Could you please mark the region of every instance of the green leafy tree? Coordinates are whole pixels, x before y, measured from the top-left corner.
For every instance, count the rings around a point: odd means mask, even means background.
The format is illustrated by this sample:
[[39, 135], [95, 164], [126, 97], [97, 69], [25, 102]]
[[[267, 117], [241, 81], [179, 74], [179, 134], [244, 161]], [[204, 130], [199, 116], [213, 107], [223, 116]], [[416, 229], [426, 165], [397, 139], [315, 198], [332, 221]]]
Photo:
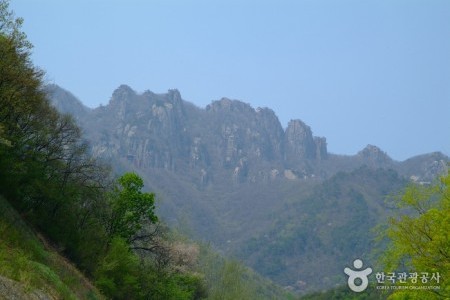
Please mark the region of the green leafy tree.
[[144, 264], [141, 270], [141, 285], [143, 293], [143, 299], [186, 300], [203, 299], [207, 299], [207, 292], [202, 279], [199, 275], [188, 273], [169, 273], [156, 270], [148, 265]]
[[412, 185], [408, 187], [398, 203], [399, 207], [406, 209], [406, 213], [396, 218], [391, 218], [389, 227], [386, 233], [391, 242], [383, 258], [388, 270], [405, 269], [416, 272], [440, 273], [440, 283], [432, 282], [436, 286], [440, 286], [439, 290], [404, 290], [393, 293], [390, 299], [450, 299], [450, 174], [441, 178], [439, 183], [432, 186]]
[[143, 228], [144, 224], [152, 224], [156, 223], [158, 219], [155, 213], [154, 193], [141, 192], [144, 185], [141, 177], [134, 173], [126, 173], [117, 180], [118, 184], [111, 195], [111, 200], [110, 204], [111, 212], [108, 218], [107, 228], [110, 238], [118, 236], [130, 243], [135, 235]]
[[[67, 256], [79, 263], [85, 259], [89, 259], [83, 264], [86, 268], [95, 264], [94, 253], [101, 252], [93, 247], [103, 248], [105, 238], [99, 212], [106, 210], [108, 204], [103, 194], [106, 190], [110, 171], [91, 157], [87, 146], [81, 136], [81, 131], [70, 116], [60, 114], [50, 104], [44, 87], [43, 72], [32, 64], [31, 57], [32, 46], [21, 29], [23, 19], [15, 17], [13, 12], [9, 10], [9, 1], [0, 0], [0, 192], [24, 217], [62, 249]], [[86, 245], [90, 246], [87, 252]]]
[[139, 259], [135, 254], [131, 252], [125, 240], [116, 237], [112, 240], [111, 245], [106, 255], [101, 261], [96, 273], [96, 284], [104, 294], [112, 299], [140, 299], [139, 286]]

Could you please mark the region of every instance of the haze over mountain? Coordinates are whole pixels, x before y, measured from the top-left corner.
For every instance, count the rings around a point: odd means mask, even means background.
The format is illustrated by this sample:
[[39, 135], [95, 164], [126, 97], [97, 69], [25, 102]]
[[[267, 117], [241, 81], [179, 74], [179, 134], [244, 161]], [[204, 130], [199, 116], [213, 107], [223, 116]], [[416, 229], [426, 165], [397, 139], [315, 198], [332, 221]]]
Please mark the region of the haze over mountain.
[[33, 61], [46, 71], [48, 81], [60, 84], [74, 93], [89, 107], [97, 107], [100, 103], [107, 104], [111, 91], [124, 82], [141, 92], [149, 88], [158, 93], [174, 87], [180, 90], [184, 98], [202, 107], [223, 96], [248, 102], [255, 106], [267, 106], [274, 109], [284, 128], [292, 118], [299, 118], [313, 129], [314, 134], [327, 137], [331, 153], [354, 154], [368, 144], [375, 144], [395, 159], [402, 160], [419, 153], [438, 151], [450, 156], [449, 124], [447, 113], [450, 109], [450, 61], [448, 57], [450, 48], [450, 2], [442, 0], [428, 1], [367, 1], [349, 0], [344, 3], [331, 0], [307, 1], [260, 1], [257, 5], [252, 1], [139, 1], [133, 5], [126, 1], [95, 1], [13, 0], [10, 6], [25, 20], [24, 28], [33, 46]]
[[[369, 145], [354, 155], [341, 155], [328, 153], [326, 137], [314, 137], [311, 128], [299, 119], [290, 120], [286, 129], [283, 129], [274, 111], [269, 108], [254, 108], [243, 102], [226, 98], [216, 101], [202, 109], [182, 99], [179, 90], [171, 90], [166, 94], [156, 94], [150, 91], [139, 94], [126, 85], [122, 85], [114, 91], [108, 105], [90, 109], [85, 106], [69, 92], [53, 84], [48, 87], [55, 105], [60, 111], [74, 115], [86, 129], [88, 134], [92, 134], [92, 128], [98, 135], [99, 127], [104, 127], [103, 134], [116, 122], [117, 126], [115, 137], [119, 138], [119, 132], [127, 137], [127, 142], [131, 148], [116, 144], [112, 148], [97, 146], [102, 154], [104, 151], [116, 154], [127, 155], [137, 166], [172, 168], [187, 164], [194, 168], [229, 167], [239, 173], [249, 164], [265, 163], [270, 162], [274, 167], [279, 167], [281, 171], [292, 169], [305, 175], [328, 177], [337, 170], [333, 165], [342, 163], [365, 164], [402, 169], [402, 163], [395, 161], [386, 153], [374, 145]], [[135, 144], [141, 137], [149, 138], [146, 144]], [[160, 140], [165, 140], [164, 145], [160, 145]], [[255, 170], [250, 168], [253, 178]], [[444, 154], [435, 153], [439, 156]]]
[[354, 155], [341, 155], [328, 152], [326, 138], [314, 136], [310, 127], [300, 120], [291, 120], [285, 130], [271, 108], [254, 108], [243, 102], [226, 98], [214, 101], [203, 109], [183, 100], [178, 90], [170, 90], [162, 95], [149, 91], [139, 94], [127, 85], [122, 85], [114, 91], [108, 104], [94, 109], [87, 108], [70, 93], [55, 85], [49, 85], [47, 89], [54, 106], [63, 112], [72, 114], [83, 129], [95, 155], [111, 162], [118, 171], [133, 170], [141, 174], [150, 190], [155, 191], [160, 198], [159, 210], [167, 222], [184, 230], [193, 237], [211, 242], [221, 251], [237, 256], [260, 273], [287, 287], [301, 292], [327, 288], [343, 282], [341, 267], [356, 257], [368, 257], [373, 247], [371, 228], [383, 221], [391, 209], [385, 202], [385, 197], [399, 192], [409, 180], [428, 183], [447, 170], [448, 157], [438, 152], [420, 155], [401, 162], [395, 160], [375, 145], [369, 145]]

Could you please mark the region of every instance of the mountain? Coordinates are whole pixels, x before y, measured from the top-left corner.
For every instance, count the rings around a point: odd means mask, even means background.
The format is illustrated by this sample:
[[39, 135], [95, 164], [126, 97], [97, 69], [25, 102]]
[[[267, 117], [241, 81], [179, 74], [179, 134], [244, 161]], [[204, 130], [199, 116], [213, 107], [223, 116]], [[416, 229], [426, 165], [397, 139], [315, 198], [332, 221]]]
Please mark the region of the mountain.
[[196, 238], [211, 242], [220, 251], [238, 257], [262, 274], [291, 289], [302, 292], [327, 288], [343, 282], [341, 267], [359, 255], [368, 255], [372, 247], [370, 228], [383, 221], [390, 209], [385, 203], [385, 198], [400, 191], [408, 181], [427, 183], [447, 170], [448, 157], [438, 152], [417, 156], [401, 162], [394, 160], [376, 146], [370, 144], [355, 155], [339, 155], [328, 152], [326, 138], [314, 136], [310, 127], [300, 120], [291, 120], [286, 129], [282, 127], [274, 111], [268, 108], [254, 108], [243, 102], [226, 98], [214, 101], [203, 109], [183, 100], [178, 90], [171, 90], [160, 95], [147, 90], [140, 95], [128, 86], [122, 85], [114, 91], [108, 104], [94, 109], [85, 108], [73, 95], [57, 86], [47, 86], [47, 91], [54, 105], [62, 112], [72, 114], [84, 131], [94, 155], [111, 162], [117, 171], [134, 170], [144, 178], [148, 187], [160, 197], [159, 211], [166, 221]]
[[364, 166], [350, 172], [341, 172], [315, 186], [303, 196], [294, 186], [293, 191], [284, 195], [285, 208], [276, 212], [277, 218], [265, 232], [256, 235], [236, 250], [237, 255], [246, 260], [247, 264], [260, 273], [269, 277], [275, 281], [296, 290], [320, 290], [338, 283], [344, 284], [346, 279], [341, 267], [355, 258], [363, 258], [366, 263], [375, 264], [376, 260], [371, 252], [379, 247], [374, 241], [378, 234], [372, 229], [391, 213], [392, 209], [386, 201], [386, 196], [395, 194], [405, 186], [406, 180], [401, 178], [394, 170], [374, 169]]
[[70, 92], [65, 90], [54, 84], [51, 84], [44, 87], [46, 93], [49, 95], [52, 102], [51, 104], [60, 112], [68, 113], [74, 117], [81, 124], [80, 118], [85, 118], [91, 110], [88, 108]]
[[365, 165], [376, 168], [392, 168], [404, 176], [424, 181], [429, 180], [446, 168], [445, 163], [449, 158], [439, 152], [417, 156], [402, 162], [395, 161], [377, 146], [369, 145], [355, 155], [349, 156], [328, 153], [326, 138], [313, 136], [311, 128], [300, 120], [291, 120], [284, 131], [273, 110], [266, 108], [252, 108], [249, 104], [226, 98], [213, 102], [203, 110], [182, 99], [178, 90], [170, 90], [165, 94], [157, 94], [147, 91], [142, 94], [138, 94], [128, 86], [122, 85], [114, 91], [108, 105], [92, 109], [86, 107], [70, 93], [55, 85], [50, 85], [46, 87], [54, 106], [61, 112], [72, 114], [84, 129], [92, 143], [94, 152], [97, 156], [126, 160], [139, 169], [157, 168], [169, 171], [182, 170], [195, 174], [198, 183], [205, 185], [214, 178], [208, 175], [226, 173], [227, 180], [238, 182], [250, 182], [264, 181], [280, 177], [288, 179], [303, 179], [312, 177], [327, 178], [342, 170], [352, 170], [360, 166]]

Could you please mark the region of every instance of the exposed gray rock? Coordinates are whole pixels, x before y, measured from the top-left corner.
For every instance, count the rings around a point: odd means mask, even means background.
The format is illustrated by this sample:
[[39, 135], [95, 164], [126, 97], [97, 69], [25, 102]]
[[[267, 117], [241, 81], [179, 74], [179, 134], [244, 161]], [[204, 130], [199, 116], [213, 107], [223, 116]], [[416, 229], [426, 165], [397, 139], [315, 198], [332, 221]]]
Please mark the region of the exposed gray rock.
[[20, 283], [4, 277], [0, 275], [0, 300], [50, 300], [55, 299], [41, 291], [31, 289], [31, 290]]
[[363, 163], [369, 166], [374, 167], [382, 168], [383, 167], [392, 167], [394, 163], [392, 159], [386, 153], [376, 146], [372, 145], [367, 145], [366, 147], [357, 154], [357, 158], [363, 161]]
[[300, 120], [291, 120], [288, 124], [285, 134], [286, 154], [286, 159], [289, 161], [295, 162], [299, 160], [312, 159], [316, 158], [316, 145], [314, 141], [310, 127], [308, 126]]
[[268, 108], [254, 108], [243, 102], [226, 98], [213, 102], [203, 110], [183, 100], [178, 90], [174, 89], [162, 94], [157, 94], [149, 91], [139, 94], [127, 85], [122, 85], [114, 91], [108, 104], [92, 110], [85, 107], [71, 94], [55, 85], [47, 87], [52, 102], [59, 111], [73, 114], [85, 131], [87, 138], [91, 143], [93, 155], [129, 165], [145, 173], [152, 169], [161, 169], [180, 172], [195, 183], [203, 187], [216, 181], [230, 180], [235, 183], [264, 181], [287, 177], [278, 175], [289, 169], [295, 176], [288, 175], [289, 179], [326, 178], [340, 171], [352, 170], [363, 164], [373, 168], [393, 168], [406, 177], [414, 176], [426, 180], [443, 172], [447, 167], [448, 158], [444, 156], [438, 159], [422, 157], [401, 163], [393, 160], [383, 151], [376, 146], [370, 145], [353, 156], [330, 155], [327, 150], [327, 140], [323, 137], [314, 137], [311, 128], [300, 120], [291, 120], [284, 131], [274, 112]]

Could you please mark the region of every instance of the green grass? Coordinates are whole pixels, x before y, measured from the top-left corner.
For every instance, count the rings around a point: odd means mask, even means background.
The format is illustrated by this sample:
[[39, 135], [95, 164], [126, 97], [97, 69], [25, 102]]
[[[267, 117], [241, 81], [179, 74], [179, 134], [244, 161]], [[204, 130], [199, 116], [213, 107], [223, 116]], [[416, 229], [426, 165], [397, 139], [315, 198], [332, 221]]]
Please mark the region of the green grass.
[[0, 197], [0, 276], [6, 277], [18, 282], [24, 287], [26, 291], [39, 290], [56, 299], [100, 299], [104, 298], [100, 294], [78, 270], [49, 246], [44, 245], [43, 241], [31, 230], [4, 198]]

